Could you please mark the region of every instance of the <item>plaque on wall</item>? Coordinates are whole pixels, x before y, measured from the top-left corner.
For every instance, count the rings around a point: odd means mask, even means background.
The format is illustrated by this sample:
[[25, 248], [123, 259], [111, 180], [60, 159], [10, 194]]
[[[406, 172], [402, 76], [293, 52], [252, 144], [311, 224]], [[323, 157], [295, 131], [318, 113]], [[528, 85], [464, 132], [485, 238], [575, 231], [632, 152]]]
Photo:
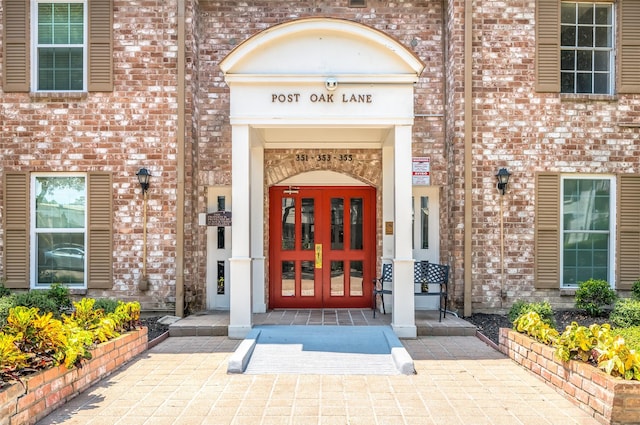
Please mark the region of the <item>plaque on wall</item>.
[[231, 226], [232, 222], [231, 217], [231, 211], [217, 211], [215, 212], [207, 213], [206, 220], [206, 226], [213, 226], [222, 227]]

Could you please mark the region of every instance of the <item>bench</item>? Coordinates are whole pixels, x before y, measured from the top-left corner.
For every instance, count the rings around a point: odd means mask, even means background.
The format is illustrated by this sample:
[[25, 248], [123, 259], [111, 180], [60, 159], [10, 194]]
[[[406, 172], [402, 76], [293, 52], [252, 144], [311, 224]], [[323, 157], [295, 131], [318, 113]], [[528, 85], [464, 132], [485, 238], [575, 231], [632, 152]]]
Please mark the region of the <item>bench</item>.
[[[414, 296], [438, 296], [440, 301], [439, 308], [439, 322], [444, 316], [446, 319], [448, 292], [449, 266], [425, 261], [416, 261], [414, 265], [414, 284], [420, 285], [421, 292], [414, 292]], [[384, 289], [384, 283], [390, 283], [393, 279], [393, 265], [388, 263], [383, 265], [381, 276], [374, 279], [373, 300], [373, 316], [375, 319], [377, 297], [380, 297], [382, 306], [383, 314], [386, 314], [384, 302], [384, 295], [392, 295], [392, 289]], [[431, 285], [437, 285], [437, 289], [431, 289]]]

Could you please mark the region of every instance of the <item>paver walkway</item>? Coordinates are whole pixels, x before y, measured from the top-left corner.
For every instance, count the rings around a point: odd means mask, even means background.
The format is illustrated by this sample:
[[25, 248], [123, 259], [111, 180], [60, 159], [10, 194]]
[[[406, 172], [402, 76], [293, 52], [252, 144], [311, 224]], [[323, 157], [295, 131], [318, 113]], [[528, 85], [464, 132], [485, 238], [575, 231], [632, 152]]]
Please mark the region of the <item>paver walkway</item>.
[[474, 337], [432, 337], [402, 341], [415, 361], [417, 375], [376, 376], [372, 375], [312, 375], [274, 374], [264, 375], [226, 374], [227, 360], [240, 341], [219, 337], [190, 337], [170, 338], [150, 350], [112, 376], [107, 378], [42, 420], [38, 424], [127, 424], [171, 425], [222, 424], [252, 425], [291, 424], [372, 425], [393, 424], [426, 425], [430, 424], [465, 425], [481, 424], [590, 425], [597, 422], [531, 374]]

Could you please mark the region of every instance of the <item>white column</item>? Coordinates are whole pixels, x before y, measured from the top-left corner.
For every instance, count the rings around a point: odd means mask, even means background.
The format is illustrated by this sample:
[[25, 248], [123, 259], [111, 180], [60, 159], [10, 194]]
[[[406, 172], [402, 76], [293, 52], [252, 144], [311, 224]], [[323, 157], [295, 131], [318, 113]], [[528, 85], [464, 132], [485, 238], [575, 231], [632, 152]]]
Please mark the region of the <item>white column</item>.
[[251, 252], [252, 262], [253, 312], [258, 313], [266, 313], [265, 278], [264, 233], [264, 207], [265, 203], [264, 196], [264, 149], [261, 143], [260, 145], [251, 147], [251, 204], [255, 207], [251, 209]]
[[411, 202], [412, 194], [412, 153], [411, 149], [412, 139], [411, 126], [395, 126], [394, 153], [394, 172], [395, 214], [394, 245], [395, 254], [393, 265], [394, 270], [393, 277], [393, 306], [392, 327], [397, 335], [404, 338], [414, 338], [418, 335], [415, 323], [415, 311], [412, 244], [412, 206]]
[[232, 246], [230, 262], [230, 321], [228, 329], [228, 337], [240, 339], [245, 337], [250, 331], [252, 327], [251, 278], [251, 247], [250, 242], [251, 228], [250, 213], [251, 209], [250, 188], [251, 169], [250, 152], [250, 134], [248, 125], [233, 125], [232, 130]]
[[[386, 234], [385, 230], [388, 223], [394, 224], [395, 217], [394, 174], [394, 147], [393, 145], [394, 135], [391, 131], [382, 148], [382, 219], [383, 221], [382, 226], [383, 230], [382, 235], [382, 256], [381, 260], [383, 264], [392, 262], [394, 255], [394, 234]], [[385, 309], [387, 313], [393, 313], [393, 295], [381, 295], [384, 297]], [[392, 289], [392, 283], [384, 284], [384, 289]], [[377, 276], [381, 276], [381, 269], [377, 271]]]

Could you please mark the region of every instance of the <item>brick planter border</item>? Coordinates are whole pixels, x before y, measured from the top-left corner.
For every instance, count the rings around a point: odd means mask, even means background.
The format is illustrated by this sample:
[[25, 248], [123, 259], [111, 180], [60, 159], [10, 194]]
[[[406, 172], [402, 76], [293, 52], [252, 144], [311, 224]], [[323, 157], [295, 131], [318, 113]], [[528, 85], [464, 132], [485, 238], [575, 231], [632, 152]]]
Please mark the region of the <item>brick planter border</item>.
[[589, 413], [601, 423], [618, 425], [627, 424], [638, 424], [640, 416], [640, 382], [614, 378], [589, 364], [577, 361], [563, 362], [555, 357], [555, 349], [534, 340], [525, 335], [510, 329], [500, 328], [499, 345], [500, 351], [541, 378], [575, 404]]
[[23, 380], [24, 384], [16, 383], [4, 388], [0, 393], [0, 425], [13, 425], [34, 424], [52, 411], [113, 372], [134, 357], [147, 349], [147, 328], [143, 328], [124, 334], [117, 338], [99, 345], [92, 351], [92, 360], [84, 361], [81, 368], [68, 369], [63, 365], [43, 371], [27, 377]]

